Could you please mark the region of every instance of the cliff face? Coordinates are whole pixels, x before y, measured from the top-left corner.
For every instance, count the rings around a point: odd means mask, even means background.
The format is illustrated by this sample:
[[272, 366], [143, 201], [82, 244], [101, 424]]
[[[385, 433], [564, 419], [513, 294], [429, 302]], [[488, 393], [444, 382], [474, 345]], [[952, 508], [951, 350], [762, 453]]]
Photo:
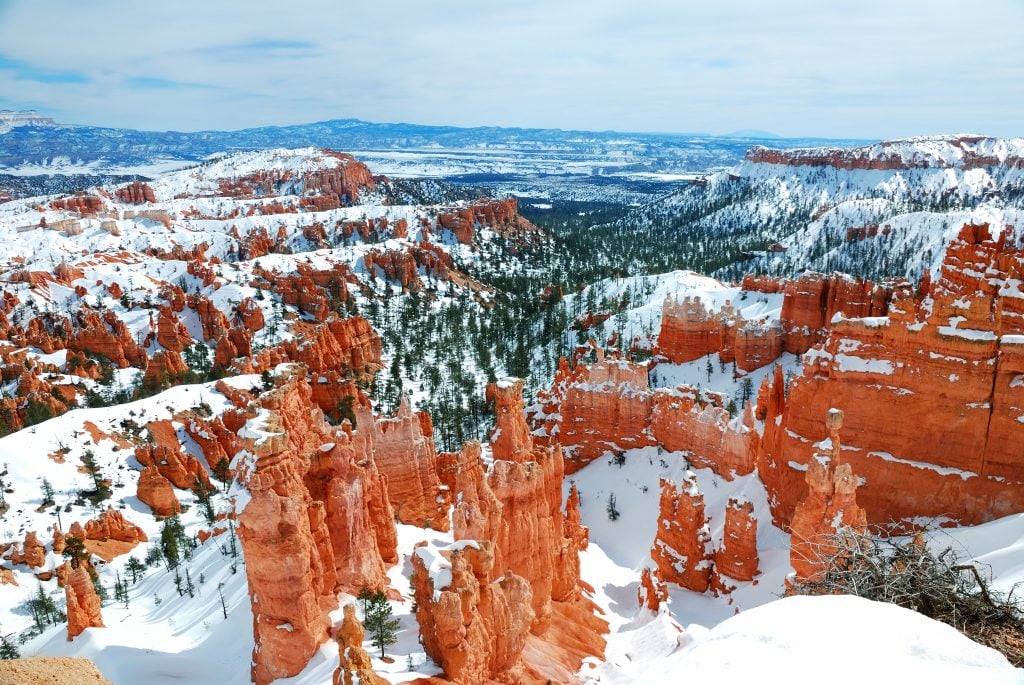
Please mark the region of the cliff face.
[[785, 351], [797, 354], [805, 353], [812, 345], [825, 339], [830, 325], [836, 315], [840, 314], [847, 318], [885, 316], [888, 309], [888, 301], [892, 294], [892, 285], [877, 286], [867, 281], [842, 274], [831, 274], [807, 273], [785, 283], [781, 323], [784, 330], [783, 347]]
[[807, 491], [802, 470], [811, 462], [815, 444], [827, 437], [820, 418], [833, 406], [846, 413], [842, 458], [865, 482], [857, 495], [871, 522], [883, 524], [919, 516], [947, 516], [969, 525], [1024, 509], [1024, 463], [1020, 459], [1021, 424], [1018, 417], [1024, 414], [1024, 337], [1024, 289], [1024, 253], [1009, 229], [993, 241], [987, 226], [965, 226], [958, 239], [950, 243], [940, 276], [927, 285], [921, 301], [906, 283], [894, 293], [887, 318], [835, 319], [825, 341], [805, 353], [803, 374], [790, 383], [788, 398], [781, 392], [781, 374], [761, 391], [765, 399], [765, 430], [758, 458], [759, 473], [766, 484], [776, 521], [786, 523]]
[[[459, 553], [441, 554], [450, 560], [453, 593], [439, 592], [447, 586], [437, 583], [420, 587], [424, 573], [415, 573], [421, 632], [427, 653], [444, 665], [447, 677], [461, 683], [484, 682], [490, 677], [508, 682], [527, 682], [521, 672], [538, 679], [570, 681], [584, 656], [603, 653], [604, 622], [594, 616], [592, 604], [581, 596], [578, 551], [586, 545], [587, 532], [579, 523], [578, 493], [562, 512], [563, 459], [559, 446], [533, 446], [522, 410], [521, 380], [509, 379], [488, 387], [488, 396], [495, 401], [497, 418], [493, 448], [495, 459], [489, 471], [484, 468], [478, 445], [468, 444], [459, 455], [444, 455], [441, 479], [454, 490], [453, 531]], [[525, 610], [509, 615], [503, 605], [509, 592]], [[439, 562], [423, 551], [417, 563], [426, 568]], [[502, 569], [503, 582], [492, 583], [491, 569]], [[446, 615], [458, 616], [462, 612], [459, 623]]]
[[952, 136], [934, 138], [923, 141], [925, 145], [917, 145], [915, 140], [882, 142], [858, 148], [843, 149], [827, 148], [818, 148], [779, 150], [756, 146], [750, 149], [745, 156], [746, 162], [795, 166], [831, 167], [836, 169], [853, 170], [857, 169], [886, 171], [925, 168], [953, 168], [966, 170], [1001, 165], [1013, 168], [1024, 168], [1024, 158], [1018, 155], [996, 154], [1000, 140], [981, 136]]
[[712, 570], [710, 536], [704, 509], [704, 497], [697, 487], [696, 476], [689, 471], [678, 485], [670, 480], [662, 479], [657, 532], [651, 554], [661, 576], [665, 581], [675, 583], [696, 592], [704, 592], [709, 589]]
[[246, 491], [237, 499], [238, 532], [247, 561], [246, 568], [254, 613], [253, 681], [262, 684], [298, 673], [327, 636], [329, 626], [326, 611], [336, 607], [336, 589], [366, 586], [379, 589], [386, 586], [385, 561], [394, 561], [396, 532], [384, 482], [355, 433], [329, 427], [311, 400], [312, 392], [301, 370], [292, 369], [276, 389], [261, 396], [251, 418], [239, 432], [246, 446], [231, 463]]
[[651, 391], [648, 386], [647, 365], [619, 360], [602, 360], [589, 365], [579, 364], [573, 369], [562, 359], [551, 389], [537, 393], [541, 409], [531, 417], [534, 426], [545, 435], [537, 441], [561, 444], [566, 453], [565, 470], [570, 474], [606, 452], [659, 444], [671, 451], [689, 451], [691, 462], [702, 467], [710, 467], [725, 478], [750, 473], [754, 468], [759, 442], [752, 413], [748, 410], [740, 422], [733, 419], [725, 408], [727, 398], [717, 393], [701, 392], [687, 386]]
[[67, 635], [69, 641], [81, 634], [86, 628], [95, 627], [103, 627], [99, 596], [97, 594], [90, 576], [84, 565], [69, 569], [64, 586], [65, 592], [67, 620]]
[[616, 359], [604, 360], [602, 354], [596, 363], [588, 365], [579, 364], [571, 371], [566, 363], [561, 363], [551, 390], [538, 395], [548, 415], [556, 418], [544, 421], [547, 435], [552, 436], [566, 449], [566, 471], [571, 474], [607, 451], [647, 446], [654, 442], [648, 431], [652, 409], [652, 394], [649, 389], [646, 365]]

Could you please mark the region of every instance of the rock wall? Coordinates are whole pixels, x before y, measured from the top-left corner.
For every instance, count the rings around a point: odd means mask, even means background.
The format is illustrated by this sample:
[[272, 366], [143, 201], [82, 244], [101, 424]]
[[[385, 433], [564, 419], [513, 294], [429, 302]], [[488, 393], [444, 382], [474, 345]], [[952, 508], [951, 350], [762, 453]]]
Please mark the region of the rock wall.
[[651, 553], [661, 578], [696, 592], [706, 592], [710, 586], [712, 567], [712, 554], [710, 533], [705, 515], [704, 496], [698, 489], [695, 474], [688, 471], [678, 485], [670, 480], [662, 478], [657, 532]]
[[384, 479], [365, 450], [365, 438], [350, 430], [332, 429], [312, 401], [312, 391], [301, 368], [286, 370], [277, 388], [261, 396], [251, 409], [254, 415], [239, 432], [246, 446], [231, 464], [244, 488], [236, 499], [238, 532], [243, 548], [254, 615], [253, 681], [259, 685], [298, 673], [328, 635], [329, 622], [325, 612], [336, 607], [336, 590], [345, 588], [351, 591], [364, 585], [379, 589], [386, 587], [385, 564], [396, 561], [396, 533]]
[[726, 505], [722, 546], [714, 551], [715, 573], [719, 576], [726, 576], [734, 580], [751, 581], [758, 574], [759, 558], [757, 547], [757, 522], [753, 512], [753, 504], [748, 500], [732, 497]]
[[69, 569], [64, 586], [65, 592], [67, 620], [67, 635], [69, 641], [81, 634], [86, 628], [95, 627], [103, 627], [100, 602], [89, 573], [85, 566], [81, 564]]
[[[453, 531], [458, 549], [469, 555], [473, 573], [455, 573], [462, 557], [450, 554], [452, 570], [472, 592], [460, 591], [464, 595], [483, 592], [484, 601], [470, 601], [470, 615], [461, 616], [465, 631], [441, 615], [455, 612], [454, 599], [443, 599], [445, 584], [431, 584], [432, 603], [418, 600], [428, 591], [426, 585], [416, 591], [420, 615], [421, 634], [428, 653], [445, 666], [447, 677], [458, 682], [482, 682], [484, 676], [510, 682], [534, 682], [519, 674], [525, 670], [533, 679], [570, 682], [583, 657], [603, 653], [605, 623], [593, 615], [593, 605], [582, 596], [579, 575], [579, 550], [586, 546], [588, 534], [579, 521], [578, 493], [573, 495], [562, 513], [563, 458], [559, 446], [533, 446], [522, 410], [521, 380], [508, 379], [488, 387], [488, 396], [495, 400], [497, 421], [493, 451], [495, 458], [489, 470], [485, 469], [478, 445], [470, 443], [458, 455], [445, 455], [440, 468], [442, 481], [453, 489]], [[491, 624], [512, 621], [504, 611], [492, 617], [486, 598], [496, 590], [489, 573], [497, 568], [516, 594], [529, 613], [516, 615], [515, 623], [524, 631], [499, 637]], [[494, 645], [475, 659], [466, 655], [474, 651], [466, 633], [482, 633], [481, 641]], [[427, 567], [433, 562], [424, 556], [419, 563]], [[415, 583], [422, 583], [418, 569]]]
[[762, 389], [765, 430], [758, 456], [758, 470], [767, 487], [776, 523], [787, 524], [808, 489], [803, 475], [820, 441], [828, 437], [820, 419], [832, 406], [846, 413], [842, 459], [865, 481], [857, 496], [872, 523], [886, 524], [916, 517], [948, 517], [968, 525], [1024, 510], [1024, 466], [1018, 446], [1024, 441], [1024, 356], [1024, 248], [1010, 229], [994, 240], [987, 226], [966, 226], [949, 246], [939, 277], [927, 284], [921, 300], [908, 283], [897, 286], [886, 317], [851, 319], [837, 316], [825, 340], [805, 353], [803, 374], [793, 379], [786, 398], [780, 373]]

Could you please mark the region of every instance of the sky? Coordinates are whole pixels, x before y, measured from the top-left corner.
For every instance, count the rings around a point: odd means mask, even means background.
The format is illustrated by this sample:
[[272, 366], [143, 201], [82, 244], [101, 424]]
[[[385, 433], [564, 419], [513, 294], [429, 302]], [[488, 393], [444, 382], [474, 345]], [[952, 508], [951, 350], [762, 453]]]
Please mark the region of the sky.
[[235, 129], [353, 117], [369, 121], [464, 126], [490, 125], [595, 130], [725, 133], [755, 128], [784, 136], [877, 139], [956, 132], [1024, 136], [1024, 0], [770, 0], [529, 0], [498, 2], [454, 0], [373, 0], [359, 3], [323, 0], [126, 2], [122, 0], [0, 0], [0, 109], [35, 109], [65, 123], [157, 130]]

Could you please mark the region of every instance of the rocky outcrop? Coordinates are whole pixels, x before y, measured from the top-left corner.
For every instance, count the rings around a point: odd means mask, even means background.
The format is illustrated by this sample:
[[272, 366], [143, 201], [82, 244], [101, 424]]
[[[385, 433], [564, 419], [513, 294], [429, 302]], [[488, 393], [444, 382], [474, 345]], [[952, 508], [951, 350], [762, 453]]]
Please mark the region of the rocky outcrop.
[[468, 244], [473, 241], [475, 230], [479, 227], [487, 227], [506, 237], [518, 236], [539, 229], [518, 215], [517, 202], [514, 198], [501, 200], [482, 200], [451, 211], [439, 213], [437, 217], [437, 225], [450, 231], [459, 242]]
[[[727, 303], [718, 311], [709, 311], [700, 297], [687, 296], [680, 300], [669, 295], [663, 303], [661, 324], [656, 351], [674, 363], [685, 363], [726, 349], [731, 351], [737, 322], [737, 314], [731, 305]], [[732, 361], [732, 355], [727, 351], [723, 356], [723, 361]]]
[[[358, 316], [343, 319], [332, 318], [325, 323], [317, 326], [307, 335], [297, 339], [286, 341], [280, 345], [280, 352], [284, 360], [301, 363], [307, 367], [310, 373], [346, 372], [357, 378], [370, 378], [381, 366], [381, 339], [366, 319]], [[259, 363], [260, 368], [269, 368], [269, 364]]]
[[712, 554], [708, 521], [704, 511], [704, 497], [698, 488], [695, 475], [688, 471], [678, 485], [670, 480], [662, 478], [657, 532], [651, 554], [662, 579], [682, 586], [696, 592], [704, 592], [709, 589], [712, 569]]
[[495, 459], [519, 462], [529, 458], [533, 449], [533, 442], [524, 415], [523, 387], [525, 382], [521, 379], [507, 378], [487, 385], [486, 400], [493, 404], [496, 420], [496, 427], [491, 432], [490, 438], [491, 448]]
[[85, 539], [103, 541], [111, 540], [130, 543], [147, 542], [148, 538], [141, 528], [127, 520], [121, 512], [110, 507], [98, 517], [87, 521], [84, 527]]
[[376, 674], [369, 656], [362, 646], [365, 635], [363, 627], [356, 615], [356, 605], [347, 603], [344, 608], [344, 617], [336, 636], [339, 652], [339, 667], [335, 670], [332, 680], [332, 685], [390, 685], [388, 681]]
[[181, 352], [192, 343], [192, 338], [186, 326], [177, 317], [171, 307], [160, 307], [156, 328], [156, 340], [164, 349], [177, 352]]
[[845, 412], [843, 460], [864, 480], [857, 497], [872, 523], [885, 524], [922, 517], [948, 517], [968, 525], [1024, 510], [1024, 466], [1017, 447], [1024, 435], [1019, 418], [1024, 412], [1024, 290], [1024, 251], [1009, 228], [995, 239], [987, 226], [967, 226], [949, 246], [939, 276], [926, 284], [920, 295], [907, 283], [896, 285], [886, 317], [852, 319], [836, 316], [826, 340], [805, 353], [803, 373], [790, 381], [787, 397], [780, 372], [763, 390], [765, 430], [758, 456], [758, 471], [767, 488], [775, 522], [785, 525], [808, 492], [804, 477], [820, 441], [828, 437], [820, 419], [832, 406]]
[[913, 139], [881, 142], [866, 146], [846, 149], [828, 148], [815, 148], [780, 150], [754, 145], [745, 155], [745, 161], [753, 163], [798, 166], [827, 167], [846, 170], [876, 170], [887, 171], [929, 168], [949, 168], [967, 170], [1001, 165], [1011, 168], [1024, 168], [1024, 158], [1015, 154], [997, 153], [997, 149], [1006, 143], [994, 138], [958, 135], [933, 137], [919, 142]]
[[177, 437], [177, 433], [171, 421], [167, 420], [152, 421], [146, 426], [151, 442], [136, 448], [135, 457], [144, 468], [155, 467], [161, 475], [177, 488], [191, 491], [200, 480], [205, 487], [212, 489], [208, 473], [203, 465], [193, 456], [181, 450], [181, 445]]
[[849, 464], [841, 463], [841, 446], [838, 433], [843, 424], [843, 412], [833, 408], [828, 414], [826, 423], [831, 437], [821, 445], [827, 451], [815, 455], [808, 464], [806, 475], [808, 494], [795, 509], [791, 524], [791, 564], [799, 580], [814, 579], [824, 570], [837, 552], [837, 538], [846, 527], [862, 533], [866, 530], [866, 515], [857, 502], [858, 480]]
[[891, 284], [878, 285], [842, 274], [822, 274], [811, 272], [789, 281], [760, 277], [744, 277], [742, 289], [770, 293], [784, 292], [783, 305], [780, 320], [744, 320], [728, 301], [718, 310], [708, 309], [701, 297], [688, 295], [681, 300], [673, 296], [665, 298], [656, 352], [673, 363], [686, 363], [717, 352], [722, 363], [735, 362], [738, 369], [747, 372], [763, 367], [778, 358], [784, 350], [799, 355], [827, 336], [830, 323], [838, 313], [846, 317], [885, 316], [892, 291]]
[[671, 451], [686, 451], [692, 464], [711, 468], [727, 479], [753, 471], [760, 442], [750, 407], [739, 417], [732, 417], [726, 409], [728, 397], [683, 386], [652, 391], [648, 387], [646, 365], [619, 360], [602, 360], [588, 366], [579, 363], [574, 370], [562, 358], [550, 389], [538, 392], [538, 403], [529, 417], [539, 443], [559, 442], [566, 452], [566, 472], [572, 473], [604, 453], [657, 444]]
[[403, 291], [413, 288], [420, 287], [421, 283], [418, 274], [416, 261], [412, 251], [389, 249], [387, 250], [369, 250], [364, 257], [365, 268], [371, 273], [375, 273], [374, 269], [379, 269], [385, 279], [399, 284]]
[[446, 679], [460, 685], [474, 685], [493, 681], [508, 682], [524, 682], [525, 668], [522, 657], [534, 618], [531, 585], [527, 580], [511, 572], [495, 577], [495, 560], [490, 542], [466, 540], [439, 550], [423, 546], [417, 548], [412, 557], [413, 569], [412, 582], [422, 643], [425, 651], [444, 671]]
[[702, 392], [685, 385], [674, 389], [659, 389], [653, 393], [650, 433], [655, 440], [667, 450], [687, 452], [690, 463], [696, 466], [710, 468], [730, 481], [734, 475], [744, 475], [753, 472], [760, 440], [754, 425], [752, 406], [748, 404], [741, 419], [731, 417], [725, 406], [728, 398], [720, 393]]
[[[201, 323], [204, 341], [216, 341], [230, 329], [230, 324], [225, 314], [208, 298], [196, 295], [190, 295], [187, 299], [188, 306], [196, 312]], [[189, 262], [190, 266], [195, 263]]]
[[42, 568], [46, 562], [46, 552], [45, 545], [39, 540], [35, 531], [26, 531], [22, 546], [19, 551], [16, 545], [11, 555], [10, 560], [12, 564], [24, 564], [30, 568]]
[[[531, 613], [526, 620], [528, 632], [524, 648], [501, 637], [487, 623], [510, 620], [503, 614], [488, 619], [490, 609], [484, 601], [472, 605], [483, 622], [480, 632], [493, 645], [466, 668], [464, 656], [454, 657], [453, 668], [460, 673], [469, 673], [463, 683], [483, 673], [515, 672], [520, 662], [532, 678], [562, 682], [571, 681], [584, 656], [602, 653], [605, 623], [593, 615], [593, 605], [581, 595], [584, 586], [579, 578], [579, 550], [586, 546], [588, 533], [579, 520], [579, 495], [574, 491], [562, 512], [563, 457], [559, 446], [533, 446], [522, 415], [521, 380], [507, 379], [488, 388], [497, 410], [496, 444], [491, 447], [496, 457], [488, 471], [484, 466], [479, 445], [470, 442], [459, 454], [442, 455], [439, 461], [440, 480], [452, 490], [455, 507], [451, 517], [456, 545], [466, 545], [485, 552], [487, 573], [475, 575], [477, 585], [484, 588], [491, 569], [501, 569], [504, 580], [518, 579], [530, 592], [524, 598]], [[418, 605], [436, 616], [420, 618], [424, 644], [440, 663], [448, 659], [446, 649], [461, 654], [470, 647], [451, 619], [437, 618], [437, 613], [454, 613], [454, 608], [443, 608], [435, 602]], [[498, 678], [513, 682], [532, 682], [509, 675]], [[477, 617], [464, 617], [464, 625], [470, 625]], [[435, 562], [424, 557], [426, 567]], [[431, 632], [450, 637], [431, 637]]]
[[644, 566], [637, 592], [637, 598], [639, 607], [648, 609], [649, 611], [657, 613], [669, 598], [667, 587], [660, 577], [660, 571], [656, 569], [653, 573], [650, 568]]
[[605, 360], [602, 353], [598, 361], [589, 365], [579, 364], [571, 370], [565, 360], [561, 361], [551, 389], [537, 394], [544, 410], [531, 418], [543, 429], [544, 435], [562, 445], [566, 454], [566, 471], [571, 474], [607, 451], [616, 451], [655, 444], [649, 430], [653, 402], [648, 383], [647, 365], [618, 359]]
[[407, 400], [404, 396], [394, 417], [375, 419], [363, 408], [358, 423], [372, 428], [373, 460], [387, 481], [388, 496], [397, 519], [403, 523], [444, 531], [449, 529], [450, 490], [442, 485], [438, 473], [437, 455], [433, 437], [433, 429], [429, 415], [424, 412], [413, 413]]
[[261, 308], [255, 300], [251, 298], [245, 298], [239, 302], [235, 309], [235, 318], [242, 327], [251, 332], [256, 332], [265, 327], [265, 318]]
[[103, 355], [119, 368], [131, 367], [146, 368], [147, 362], [145, 350], [136, 343], [133, 335], [124, 322], [120, 320], [113, 311], [107, 310], [101, 314], [94, 311], [80, 310], [63, 329], [71, 332], [66, 344], [67, 350]]
[[67, 631], [68, 641], [72, 640], [83, 632], [87, 628], [104, 626], [101, 613], [100, 601], [88, 571], [84, 565], [79, 565], [70, 569], [64, 587], [65, 591], [67, 622]]
[[725, 585], [719, 577], [724, 576], [741, 581], [751, 581], [758, 575], [759, 557], [757, 547], [757, 521], [754, 515], [752, 502], [732, 496], [726, 505], [722, 546], [714, 552], [714, 570], [719, 579], [717, 585]]
[[396, 562], [396, 532], [384, 480], [366, 450], [366, 437], [350, 429], [332, 429], [312, 401], [312, 392], [303, 369], [292, 367], [278, 381], [278, 387], [260, 396], [254, 415], [239, 432], [246, 446], [231, 464], [247, 494], [235, 504], [239, 534], [247, 562], [246, 569], [254, 615], [253, 681], [260, 685], [298, 673], [326, 637], [329, 625], [326, 612], [336, 606], [336, 590], [343, 588], [353, 591], [362, 586], [378, 589], [386, 587], [385, 562]]
[[115, 194], [116, 198], [122, 203], [136, 205], [143, 204], [149, 202], [155, 203], [157, 200], [153, 189], [146, 183], [139, 181], [134, 182], [116, 189]]
[[783, 326], [777, 321], [746, 321], [736, 327], [734, 341], [733, 354], [737, 368], [745, 372], [749, 372], [767, 365], [779, 358], [782, 354], [784, 342]]
[[171, 484], [154, 465], [144, 468], [139, 477], [136, 494], [140, 501], [149, 506], [155, 516], [160, 517], [166, 517], [180, 512], [181, 508]]

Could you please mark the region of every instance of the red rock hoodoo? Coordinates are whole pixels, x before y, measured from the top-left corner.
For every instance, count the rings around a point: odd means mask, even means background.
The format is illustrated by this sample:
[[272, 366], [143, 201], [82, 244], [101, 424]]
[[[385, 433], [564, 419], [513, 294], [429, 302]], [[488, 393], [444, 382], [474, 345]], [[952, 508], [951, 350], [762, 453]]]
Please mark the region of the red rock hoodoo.
[[695, 475], [691, 472], [687, 472], [678, 486], [670, 480], [662, 479], [658, 531], [650, 554], [656, 564], [661, 578], [696, 592], [704, 592], [709, 589], [712, 569], [712, 553], [707, 519], [704, 512], [704, 497], [698, 488]]
[[836, 536], [848, 527], [860, 532], [866, 531], [866, 515], [857, 502], [858, 481], [849, 464], [841, 463], [841, 446], [838, 434], [843, 422], [843, 413], [833, 408], [828, 414], [827, 424], [831, 437], [821, 446], [828, 452], [816, 454], [808, 464], [806, 475], [808, 495], [796, 508], [791, 523], [791, 563], [798, 579], [812, 579], [820, 573], [836, 552]]
[[1024, 253], [1009, 228], [996, 240], [986, 226], [966, 226], [949, 246], [940, 272], [918, 301], [909, 283], [896, 286], [886, 317], [852, 319], [836, 316], [825, 340], [805, 353], [803, 374], [793, 379], [785, 396], [781, 372], [761, 389], [758, 412], [764, 411], [765, 430], [758, 456], [758, 472], [765, 483], [776, 521], [785, 524], [807, 492], [804, 471], [811, 463], [816, 443], [828, 437], [820, 419], [832, 406], [845, 412], [843, 459], [864, 481], [857, 494], [872, 523], [884, 524], [916, 517], [949, 517], [967, 525], [1024, 510], [1024, 467], [1019, 450], [1024, 399]]
[[386, 481], [377, 471], [360, 433], [331, 428], [312, 401], [312, 392], [303, 369], [292, 367], [278, 383], [278, 387], [259, 398], [252, 417], [238, 433], [246, 446], [231, 464], [248, 493], [236, 503], [239, 535], [247, 561], [246, 568], [254, 615], [253, 681], [259, 685], [298, 673], [327, 636], [329, 625], [326, 612], [336, 606], [336, 590], [367, 587], [381, 589], [386, 587], [385, 564], [396, 561], [396, 535], [392, 511], [387, 500]]
[[69, 641], [81, 634], [86, 628], [95, 627], [103, 627], [100, 604], [100, 599], [97, 594], [88, 571], [84, 565], [80, 565], [76, 568], [71, 568], [64, 585], [66, 602], [67, 624], [67, 633]]

